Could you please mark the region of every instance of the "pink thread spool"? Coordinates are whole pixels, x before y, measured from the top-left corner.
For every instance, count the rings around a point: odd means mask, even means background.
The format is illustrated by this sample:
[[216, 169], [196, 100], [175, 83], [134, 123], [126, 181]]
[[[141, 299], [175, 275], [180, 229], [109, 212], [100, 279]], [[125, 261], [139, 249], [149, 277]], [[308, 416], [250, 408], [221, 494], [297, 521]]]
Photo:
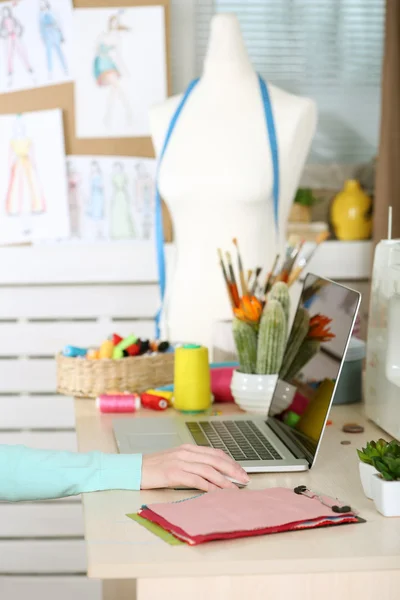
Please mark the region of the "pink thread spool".
[[96, 406], [100, 411], [102, 413], [133, 413], [140, 409], [141, 405], [141, 401], [139, 396], [135, 394], [128, 394], [112, 395], [102, 394], [96, 400]]

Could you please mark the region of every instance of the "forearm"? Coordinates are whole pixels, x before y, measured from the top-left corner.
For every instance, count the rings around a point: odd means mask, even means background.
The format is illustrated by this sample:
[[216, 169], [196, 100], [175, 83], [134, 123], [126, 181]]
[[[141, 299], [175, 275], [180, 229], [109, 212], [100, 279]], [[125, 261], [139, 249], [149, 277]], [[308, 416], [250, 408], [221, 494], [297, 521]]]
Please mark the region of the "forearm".
[[0, 501], [20, 501], [41, 500], [65, 497], [83, 493], [116, 489], [121, 490], [139, 490], [141, 481], [142, 455], [103, 454], [98, 452], [86, 453], [78, 453], [42, 450], [35, 450], [22, 446], [12, 446], [0, 445]]

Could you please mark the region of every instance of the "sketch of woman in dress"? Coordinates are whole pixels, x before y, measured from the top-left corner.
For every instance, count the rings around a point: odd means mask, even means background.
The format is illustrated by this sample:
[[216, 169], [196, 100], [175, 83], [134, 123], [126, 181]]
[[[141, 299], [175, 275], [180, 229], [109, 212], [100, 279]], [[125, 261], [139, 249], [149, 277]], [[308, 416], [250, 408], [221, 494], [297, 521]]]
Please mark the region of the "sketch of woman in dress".
[[105, 192], [102, 172], [99, 164], [95, 159], [91, 164], [90, 187], [89, 200], [86, 213], [89, 218], [91, 219], [95, 226], [95, 237], [102, 238], [102, 222], [105, 216]]
[[37, 171], [34, 161], [33, 142], [27, 135], [25, 124], [22, 115], [18, 115], [15, 122], [13, 136], [10, 142], [10, 150], [11, 166], [7, 193], [6, 198], [6, 214], [9, 216], [21, 216], [25, 214], [39, 215], [44, 213], [46, 209], [46, 205], [43, 193], [41, 188]]
[[71, 237], [80, 237], [81, 231], [81, 194], [80, 192], [81, 178], [74, 165], [70, 160], [67, 163], [68, 189], [68, 194], [70, 218]]
[[110, 223], [110, 237], [113, 239], [127, 239], [135, 237], [135, 228], [133, 222], [131, 211], [131, 199], [128, 190], [128, 179], [123, 166], [121, 162], [115, 162], [113, 168], [112, 182], [113, 186], [113, 194], [111, 206]]
[[130, 31], [129, 28], [120, 23], [120, 12], [109, 19], [107, 31], [100, 35], [97, 41], [96, 53], [93, 66], [94, 76], [99, 87], [110, 87], [109, 92], [106, 111], [104, 121], [107, 127], [111, 124], [116, 101], [118, 101], [125, 113], [126, 122], [131, 124], [132, 114], [130, 102], [122, 86], [123, 81], [123, 77], [127, 75], [128, 71], [123, 61], [121, 53], [121, 42], [120, 37], [121, 33]]
[[30, 63], [23, 39], [24, 29], [22, 25], [15, 17], [11, 8], [7, 6], [1, 10], [0, 37], [5, 40], [6, 48], [6, 61], [9, 87], [11, 86], [13, 81], [15, 55], [18, 55], [26, 69], [33, 77], [33, 69]]
[[154, 211], [155, 187], [153, 179], [143, 163], [139, 163], [135, 166], [136, 174], [136, 191], [135, 195], [137, 208], [138, 212], [142, 214], [142, 238], [147, 240], [151, 238], [153, 229]]
[[63, 50], [62, 46], [65, 40], [59, 23], [54, 15], [49, 1], [45, 0], [41, 0], [40, 7], [40, 13], [39, 20], [40, 32], [46, 51], [46, 55], [49, 79], [51, 79], [53, 74], [53, 55], [57, 56], [60, 64], [65, 74], [68, 74], [67, 62]]

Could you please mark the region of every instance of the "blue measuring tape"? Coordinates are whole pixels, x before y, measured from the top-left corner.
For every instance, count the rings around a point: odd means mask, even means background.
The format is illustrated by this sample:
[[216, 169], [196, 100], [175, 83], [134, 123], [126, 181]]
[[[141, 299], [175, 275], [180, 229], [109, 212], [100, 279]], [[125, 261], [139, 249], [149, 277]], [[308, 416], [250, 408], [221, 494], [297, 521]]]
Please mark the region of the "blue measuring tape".
[[[168, 128], [163, 146], [159, 157], [156, 175], [155, 222], [156, 250], [161, 300], [161, 307], [156, 317], [156, 339], [160, 339], [160, 324], [163, 302], [165, 297], [166, 283], [166, 270], [164, 244], [163, 222], [162, 213], [162, 203], [159, 188], [159, 174], [163, 158], [167, 149], [173, 132], [183, 109], [190, 95], [199, 82], [198, 78], [191, 82], [183, 96], [172, 118]], [[275, 227], [278, 232], [279, 216], [279, 192], [280, 188], [279, 173], [279, 158], [276, 131], [273, 113], [268, 88], [263, 78], [259, 75], [258, 77], [270, 145], [273, 173], [273, 189], [272, 191]]]

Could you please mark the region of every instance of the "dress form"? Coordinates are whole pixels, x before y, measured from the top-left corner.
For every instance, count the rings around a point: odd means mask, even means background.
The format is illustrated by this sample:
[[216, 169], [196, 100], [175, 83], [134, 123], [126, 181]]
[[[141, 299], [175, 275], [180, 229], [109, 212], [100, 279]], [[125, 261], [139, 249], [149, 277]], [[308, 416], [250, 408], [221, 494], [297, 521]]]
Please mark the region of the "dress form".
[[[213, 321], [231, 318], [231, 311], [217, 258], [217, 247], [231, 249], [233, 236], [238, 238], [245, 265], [269, 267], [284, 240], [287, 221], [291, 205], [316, 127], [316, 108], [313, 101], [292, 95], [268, 85], [275, 120], [280, 166], [279, 224], [280, 237], [278, 241], [275, 231], [272, 196], [273, 176], [271, 152], [258, 79], [247, 54], [236, 17], [232, 15], [217, 15], [213, 20], [209, 45], [202, 77], [181, 113], [161, 165], [159, 176], [159, 189], [171, 212], [175, 236], [175, 266], [168, 279], [162, 326], [163, 336], [175, 341], [191, 341], [211, 346]], [[156, 153], [160, 154], [168, 127], [182, 96], [177, 96], [150, 110], [150, 125]]]

